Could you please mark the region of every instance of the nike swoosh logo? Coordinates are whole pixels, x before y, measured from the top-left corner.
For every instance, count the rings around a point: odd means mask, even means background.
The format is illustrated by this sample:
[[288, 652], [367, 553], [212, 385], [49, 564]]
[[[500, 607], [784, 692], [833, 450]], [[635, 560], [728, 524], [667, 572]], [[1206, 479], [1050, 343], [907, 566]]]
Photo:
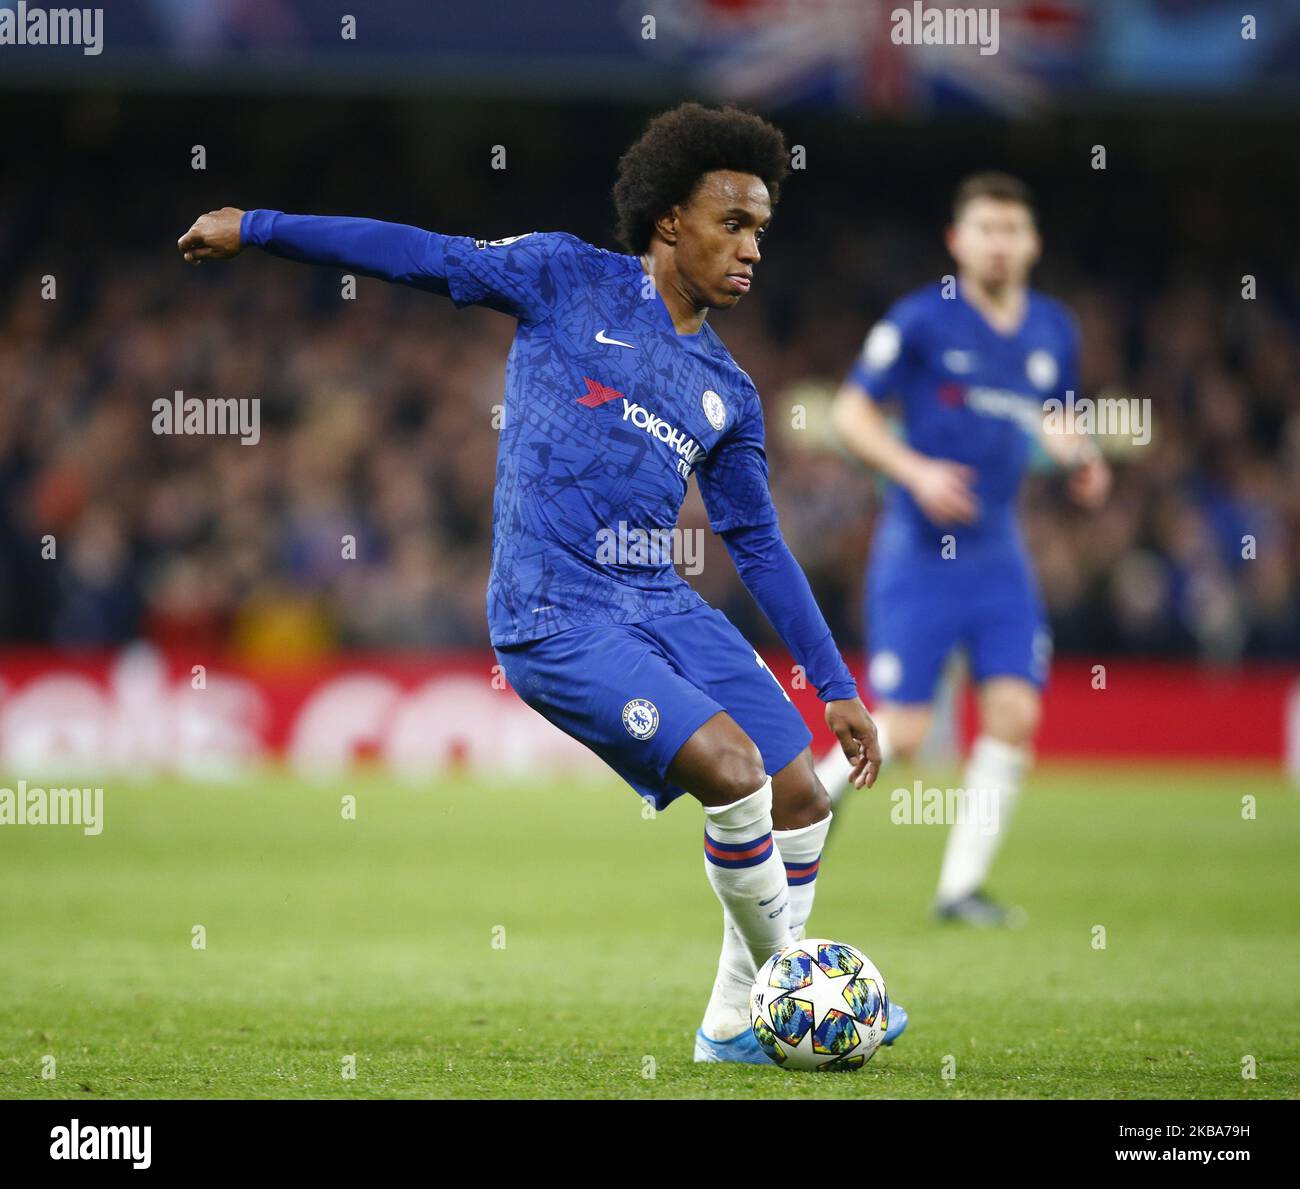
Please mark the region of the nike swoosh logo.
[[760, 900], [759, 903], [760, 906], [766, 906], [774, 901], [779, 898], [780, 893], [767, 900]]
[[597, 342], [605, 345], [616, 345], [629, 348], [635, 348], [635, 344], [624, 342], [607, 337], [603, 328], [595, 334], [595, 338]]

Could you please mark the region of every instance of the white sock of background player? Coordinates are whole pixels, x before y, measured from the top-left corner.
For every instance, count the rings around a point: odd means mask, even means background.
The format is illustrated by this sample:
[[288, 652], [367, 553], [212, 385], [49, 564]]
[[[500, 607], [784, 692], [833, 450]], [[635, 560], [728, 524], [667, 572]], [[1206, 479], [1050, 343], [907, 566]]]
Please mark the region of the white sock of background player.
[[[715, 982], [702, 1025], [705, 1035], [716, 1040], [729, 1039], [747, 1030], [750, 1026], [749, 997], [758, 965], [732, 922], [724, 911], [724, 934]], [[807, 827], [785, 831], [773, 830], [772, 836], [784, 867], [789, 891], [789, 926], [792, 940], [803, 939], [813, 904], [821, 854], [831, 819], [829, 815], [824, 819]]]
[[[975, 742], [965, 770], [963, 787], [968, 798], [974, 797], [974, 803], [963, 815], [963, 820], [951, 825], [938, 884], [937, 898], [942, 904], [958, 899], [981, 889], [1007, 830], [1029, 762], [1029, 749], [1003, 742], [987, 735], [980, 735]], [[996, 823], [996, 829], [990, 829], [990, 823]]]

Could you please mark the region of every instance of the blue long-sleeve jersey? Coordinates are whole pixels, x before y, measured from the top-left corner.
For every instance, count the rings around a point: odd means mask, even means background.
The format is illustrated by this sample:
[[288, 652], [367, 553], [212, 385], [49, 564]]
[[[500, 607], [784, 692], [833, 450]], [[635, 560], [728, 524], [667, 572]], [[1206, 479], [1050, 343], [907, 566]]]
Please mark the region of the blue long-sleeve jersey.
[[[923, 454], [967, 464], [976, 472], [973, 489], [981, 507], [976, 523], [962, 526], [963, 562], [977, 547], [995, 553], [1016, 541], [1016, 500], [1032, 446], [1042, 424], [1044, 400], [1077, 395], [1079, 344], [1075, 320], [1063, 305], [1031, 289], [1022, 325], [1012, 333], [996, 331], [968, 301], [960, 287], [954, 295], [934, 282], [899, 300], [871, 330], [848, 377], [876, 400], [899, 399], [908, 443]], [[909, 492], [892, 483], [873, 557], [881, 556], [881, 543], [927, 560], [940, 557], [939, 540], [953, 527], [932, 525]]]
[[507, 364], [504, 416], [497, 457], [492, 563], [487, 593], [487, 615], [492, 643], [500, 648], [590, 624], [640, 622], [698, 607], [704, 600], [674, 571], [670, 548], [622, 549], [618, 543], [670, 541], [691, 474], [695, 475], [714, 531], [722, 535], [743, 580], [825, 701], [856, 696], [856, 688], [797, 564], [782, 541], [769, 489], [761, 405], [754, 385], [707, 324], [696, 334], [680, 336], [638, 258], [597, 248], [565, 233], [534, 233], [490, 242], [364, 219], [289, 215], [271, 210], [250, 210], [242, 217], [241, 242], [289, 259], [344, 268], [446, 295], [459, 307], [477, 303], [512, 315], [519, 323]]

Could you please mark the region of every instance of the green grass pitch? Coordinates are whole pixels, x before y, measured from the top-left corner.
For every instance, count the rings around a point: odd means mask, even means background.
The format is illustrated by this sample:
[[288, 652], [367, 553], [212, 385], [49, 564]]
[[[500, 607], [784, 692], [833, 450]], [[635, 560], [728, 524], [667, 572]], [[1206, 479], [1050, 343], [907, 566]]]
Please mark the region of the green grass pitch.
[[[691, 1041], [712, 981], [721, 920], [702, 868], [700, 811], [684, 801], [650, 821], [616, 778], [575, 783], [457, 779], [414, 788], [371, 774], [321, 788], [272, 772], [233, 786], [106, 783], [103, 835], [87, 838], [75, 827], [0, 826], [0, 1096], [9, 1097], [899, 1097], [1279, 1098], [1300, 1093], [1300, 878], [1300, 799], [1274, 771], [1246, 768], [1095, 767], [1046, 767], [1034, 773], [990, 888], [1029, 910], [1029, 925], [1018, 933], [979, 933], [931, 923], [927, 914], [945, 829], [890, 823], [890, 792], [916, 774], [888, 770], [876, 791], [853, 795], [828, 843], [810, 932], [851, 941], [871, 955], [913, 1020], [907, 1036], [854, 1075], [805, 1075], [769, 1068], [693, 1065]], [[1242, 818], [1242, 795], [1257, 797], [1255, 819]], [[356, 821], [340, 812], [347, 793], [357, 796]], [[193, 926], [206, 929], [206, 949], [193, 948]]]

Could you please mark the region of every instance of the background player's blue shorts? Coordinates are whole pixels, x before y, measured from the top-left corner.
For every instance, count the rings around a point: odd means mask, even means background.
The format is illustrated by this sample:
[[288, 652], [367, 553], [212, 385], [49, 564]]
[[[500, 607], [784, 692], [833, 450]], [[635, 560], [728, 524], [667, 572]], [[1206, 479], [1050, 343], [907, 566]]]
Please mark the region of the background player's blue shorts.
[[703, 605], [686, 612], [629, 625], [600, 625], [571, 629], [545, 638], [494, 650], [509, 682], [522, 699], [555, 725], [590, 748], [656, 808], [664, 808], [685, 791], [668, 780], [666, 773], [679, 749], [700, 726], [722, 710], [729, 714], [759, 748], [767, 774], [775, 774], [796, 758], [811, 742], [811, 733], [774, 675], [722, 612]]
[[956, 558], [944, 559], [936, 552], [889, 547], [873, 555], [866, 582], [866, 617], [870, 658], [866, 680], [876, 698], [899, 703], [932, 702], [946, 659], [954, 648], [963, 647], [969, 657], [972, 679], [977, 683], [996, 676], [1021, 677], [1041, 689], [1046, 682], [1051, 653], [1051, 636], [1030, 562], [1018, 541], [974, 548], [959, 541]]

